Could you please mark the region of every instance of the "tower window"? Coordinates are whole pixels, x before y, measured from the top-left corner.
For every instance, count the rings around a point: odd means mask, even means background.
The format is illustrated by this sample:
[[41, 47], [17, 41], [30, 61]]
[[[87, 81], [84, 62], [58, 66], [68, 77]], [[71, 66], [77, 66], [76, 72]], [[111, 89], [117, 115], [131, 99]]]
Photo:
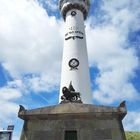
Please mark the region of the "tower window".
[[72, 11], [71, 14], [73, 16], [75, 16], [77, 14], [76, 11]]
[[77, 140], [77, 131], [65, 131], [65, 139], [63, 140]]

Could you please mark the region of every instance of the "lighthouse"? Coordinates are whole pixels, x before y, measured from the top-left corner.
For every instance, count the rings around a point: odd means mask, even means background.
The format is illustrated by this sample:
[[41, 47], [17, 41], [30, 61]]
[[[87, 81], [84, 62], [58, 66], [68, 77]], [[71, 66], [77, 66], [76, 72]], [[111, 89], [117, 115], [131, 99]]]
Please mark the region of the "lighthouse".
[[92, 103], [92, 97], [90, 87], [90, 82], [88, 60], [86, 42], [85, 28], [84, 21], [87, 17], [90, 5], [88, 0], [60, 0], [59, 3], [61, 14], [65, 23], [64, 45], [63, 52], [62, 68], [60, 88], [60, 96], [59, 100], [60, 104], [33, 109], [27, 110], [21, 104], [18, 114], [19, 118], [24, 119], [24, 124], [21, 135], [20, 140], [58, 140], [86, 140], [126, 140], [124, 131], [122, 123], [122, 119], [124, 118], [127, 113], [126, 105], [124, 100], [118, 107], [94, 105]]
[[60, 0], [59, 3], [60, 10], [65, 24], [64, 29], [65, 27], [64, 42], [63, 52], [62, 69], [61, 76], [60, 93], [59, 102], [61, 102], [61, 98], [63, 94], [63, 87], [69, 86], [70, 82], [71, 84], [75, 90], [75, 91], [80, 93], [82, 102], [85, 103], [92, 104], [92, 97], [90, 85], [89, 67], [88, 63], [88, 59], [86, 42], [86, 38], [84, 21], [87, 17], [90, 5], [89, 0]]

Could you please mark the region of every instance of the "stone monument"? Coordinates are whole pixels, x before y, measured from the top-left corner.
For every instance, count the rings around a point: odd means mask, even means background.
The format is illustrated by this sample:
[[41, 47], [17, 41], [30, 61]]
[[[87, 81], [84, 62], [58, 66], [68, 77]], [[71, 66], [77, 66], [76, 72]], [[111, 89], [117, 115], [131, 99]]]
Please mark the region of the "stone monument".
[[65, 30], [64, 47], [63, 54], [62, 69], [60, 90], [59, 105], [51, 106], [46, 107], [37, 109], [27, 110], [22, 106], [20, 106], [18, 116], [24, 120], [24, 124], [20, 140], [86, 140], [126, 140], [122, 123], [122, 120], [125, 116], [127, 112], [126, 106], [124, 100], [118, 107], [102, 106], [92, 105], [92, 97], [90, 89], [90, 82], [89, 73], [87, 52], [86, 45], [86, 41], [84, 21], [87, 17], [89, 9], [90, 4], [89, 0], [60, 0], [59, 2], [61, 13], [65, 23]]

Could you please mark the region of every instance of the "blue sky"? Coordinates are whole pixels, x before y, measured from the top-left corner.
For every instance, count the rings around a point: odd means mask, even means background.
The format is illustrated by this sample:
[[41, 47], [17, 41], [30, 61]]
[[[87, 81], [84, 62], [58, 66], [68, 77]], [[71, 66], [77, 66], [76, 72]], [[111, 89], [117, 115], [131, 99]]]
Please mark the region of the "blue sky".
[[[20, 103], [28, 109], [36, 108], [51, 105], [58, 104], [59, 89], [61, 74], [61, 65], [63, 46], [64, 23], [60, 15], [58, 7], [58, 0], [11, 0], [1, 0], [0, 5], [0, 81], [0, 128], [6, 128], [9, 123], [15, 124], [14, 139], [12, 140], [18, 140], [20, 135], [23, 122], [22, 120], [18, 119], [17, 114]], [[85, 22], [86, 28], [87, 44], [91, 82], [92, 93], [93, 97], [93, 104], [104, 105], [118, 106], [121, 101], [126, 100], [128, 111], [128, 113], [123, 122], [125, 130], [140, 131], [140, 53], [140, 5], [139, 0], [123, 0], [119, 1], [115, 0], [91, 0], [91, 7], [89, 12], [89, 16]]]

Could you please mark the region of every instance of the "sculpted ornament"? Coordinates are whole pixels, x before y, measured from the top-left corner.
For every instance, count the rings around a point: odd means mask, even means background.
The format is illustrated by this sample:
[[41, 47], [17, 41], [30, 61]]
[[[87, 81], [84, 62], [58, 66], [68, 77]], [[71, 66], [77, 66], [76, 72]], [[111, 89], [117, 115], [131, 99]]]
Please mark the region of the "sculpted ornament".
[[72, 85], [72, 82], [70, 82], [69, 88], [65, 87], [62, 88], [62, 91], [63, 95], [61, 97], [62, 101], [71, 101], [69, 102], [81, 101], [80, 93], [79, 92], [75, 92], [75, 90]]

